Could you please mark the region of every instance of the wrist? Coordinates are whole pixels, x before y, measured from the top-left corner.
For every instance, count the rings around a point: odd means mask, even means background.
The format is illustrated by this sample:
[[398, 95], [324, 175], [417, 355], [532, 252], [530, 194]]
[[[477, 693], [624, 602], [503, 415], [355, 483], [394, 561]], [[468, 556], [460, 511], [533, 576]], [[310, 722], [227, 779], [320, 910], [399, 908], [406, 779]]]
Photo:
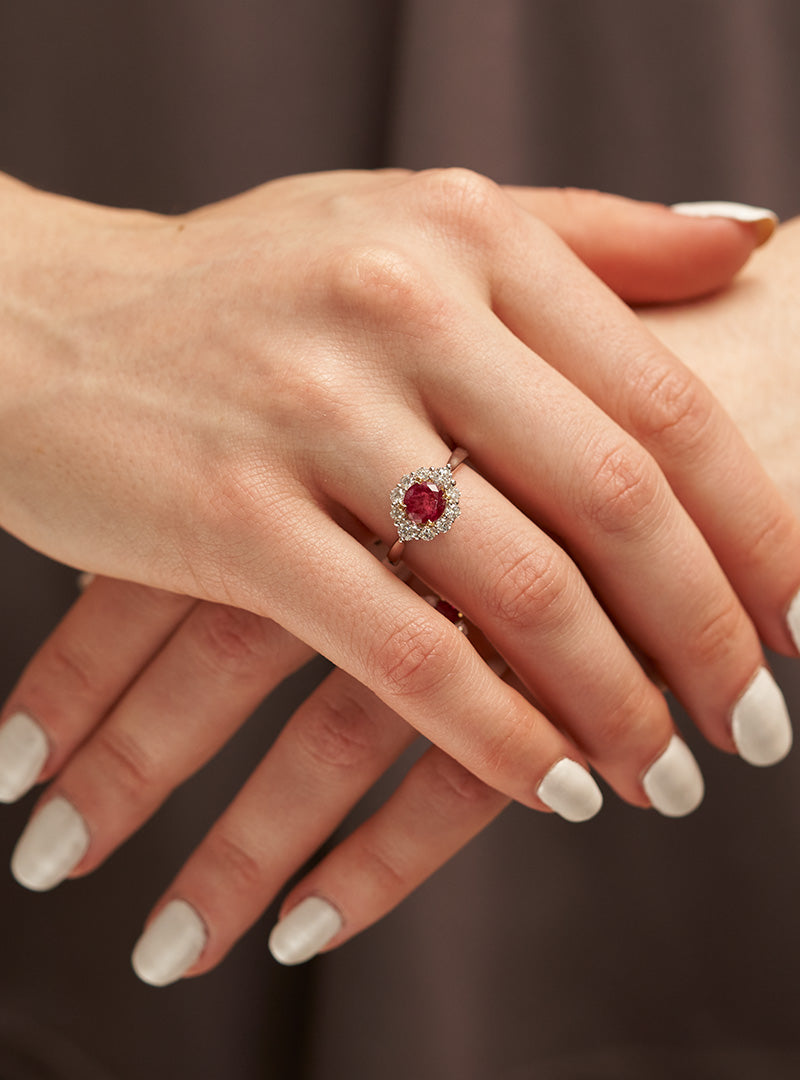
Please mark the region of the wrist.
[[28, 478], [34, 456], [49, 439], [43, 426], [52, 425], [52, 402], [59, 399], [64, 407], [58, 415], [67, 413], [81, 383], [94, 378], [87, 368], [97, 323], [102, 320], [103, 306], [111, 306], [121, 282], [130, 279], [141, 227], [159, 220], [155, 215], [102, 207], [36, 189], [5, 174], [0, 174], [0, 361], [0, 526], [21, 535], [33, 496]]

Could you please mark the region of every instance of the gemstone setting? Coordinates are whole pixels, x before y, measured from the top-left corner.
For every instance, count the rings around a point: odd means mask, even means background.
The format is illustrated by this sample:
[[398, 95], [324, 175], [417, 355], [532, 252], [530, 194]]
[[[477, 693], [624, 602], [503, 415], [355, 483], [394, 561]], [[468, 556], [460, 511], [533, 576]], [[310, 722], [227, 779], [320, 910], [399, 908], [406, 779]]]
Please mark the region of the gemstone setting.
[[400, 540], [429, 540], [449, 530], [460, 513], [459, 496], [450, 464], [442, 467], [424, 467], [404, 476], [393, 490], [391, 496], [391, 517], [397, 529]]
[[438, 520], [445, 511], [446, 501], [443, 493], [438, 486], [431, 482], [423, 484], [419, 483], [412, 484], [405, 493], [403, 500], [409, 520], [419, 525], [424, 525]]

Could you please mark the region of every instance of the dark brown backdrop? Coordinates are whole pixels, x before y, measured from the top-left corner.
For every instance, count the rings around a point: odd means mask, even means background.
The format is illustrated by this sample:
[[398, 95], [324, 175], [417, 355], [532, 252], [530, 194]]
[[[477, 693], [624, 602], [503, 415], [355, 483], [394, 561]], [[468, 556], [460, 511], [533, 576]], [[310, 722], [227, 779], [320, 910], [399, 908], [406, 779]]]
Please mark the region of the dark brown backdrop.
[[[224, 1078], [228, 1080], [629, 1080], [682, 1077], [781, 1080], [800, 1075], [800, 992], [797, 987], [800, 806], [797, 757], [769, 772], [750, 769], [691, 740], [709, 781], [706, 804], [692, 819], [673, 823], [608, 800], [601, 818], [580, 828], [514, 808], [390, 918], [340, 951], [299, 970], [280, 970], [265, 951], [272, 911], [215, 974], [162, 991], [147, 989], [129, 971], [127, 955], [151, 903], [308, 685], [302, 677], [272, 700], [224, 755], [167, 805], [156, 820], [95, 876], [39, 897], [24, 892], [5, 875], [0, 883], [0, 1075], [5, 1080]], [[42, 186], [98, 201], [163, 210], [186, 209], [283, 173], [340, 167], [467, 165], [509, 182], [599, 187], [663, 201], [723, 197], [773, 206], [785, 216], [799, 211], [800, 10], [794, 0], [340, 0], [6, 0], [0, 6], [0, 167]], [[1, 685], [8, 690], [22, 664], [74, 595], [73, 575], [3, 537]], [[8, 856], [31, 804], [0, 813], [2, 853]], [[777, 664], [793, 713], [800, 718], [800, 686], [794, 664]]]

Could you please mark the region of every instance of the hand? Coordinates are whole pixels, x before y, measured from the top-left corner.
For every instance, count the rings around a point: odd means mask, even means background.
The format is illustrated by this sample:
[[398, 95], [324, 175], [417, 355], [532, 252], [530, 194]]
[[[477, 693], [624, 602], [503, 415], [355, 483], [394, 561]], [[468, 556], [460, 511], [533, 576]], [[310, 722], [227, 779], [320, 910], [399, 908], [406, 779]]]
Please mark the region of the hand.
[[[629, 707], [620, 719], [619, 731], [623, 737], [618, 741], [612, 738], [606, 739], [612, 745], [605, 746], [606, 756], [605, 771], [613, 773], [614, 769], [614, 758], [616, 755], [618, 761], [617, 770], [618, 775], [624, 779], [617, 782], [617, 787], [623, 787], [627, 786], [628, 790], [627, 797], [640, 804], [646, 804], [647, 800], [647, 796], [643, 789], [641, 779], [642, 771], [647, 772], [654, 759], [651, 753], [644, 770], [640, 770], [638, 775], [632, 778], [628, 774], [627, 781], [625, 779], [625, 774], [630, 772], [630, 758], [629, 754], [627, 765], [622, 759], [625, 755], [620, 755], [619, 751], [625, 744], [625, 735], [629, 732], [639, 736], [639, 743], [640, 747], [637, 753], [643, 754], [641, 747], [647, 746], [647, 740], [657, 738], [661, 740], [660, 748], [663, 752], [664, 743], [671, 745], [672, 730], [667, 718], [666, 725], [658, 723], [663, 719], [663, 714], [660, 713], [663, 708], [663, 703], [658, 698], [658, 707], [656, 707], [655, 699], [659, 696], [652, 693], [652, 688], [646, 683], [647, 689], [646, 693], [644, 689], [640, 690], [639, 704], [643, 706], [644, 719], [640, 716], [631, 715], [634, 711], [630, 706], [635, 703], [626, 696], [626, 703]], [[600, 618], [600, 623], [595, 622], [594, 625], [601, 631], [597, 642], [598, 648], [593, 654], [591, 648], [588, 651], [589, 655], [585, 658], [574, 656], [561, 657], [561, 674], [568, 673], [570, 670], [575, 671], [575, 665], [577, 664], [579, 672], [581, 670], [586, 673], [594, 672], [595, 668], [602, 666], [603, 662], [600, 657], [610, 657], [612, 660], [612, 672], [606, 671], [598, 672], [599, 681], [598, 686], [602, 689], [607, 686], [611, 694], [609, 701], [605, 703], [610, 715], [606, 720], [606, 727], [605, 734], [606, 738], [610, 735], [609, 720], [614, 713], [616, 701], [620, 699], [614, 697], [614, 690], [619, 689], [609, 685], [616, 680], [613, 677], [613, 672], [622, 676], [623, 687], [626, 683], [626, 676], [630, 675], [634, 689], [633, 693], [636, 693], [635, 687], [638, 679], [640, 683], [644, 683], [638, 668], [630, 659], [627, 653], [621, 646], [608, 625], [604, 623], [602, 613], [591, 608], [591, 602], [589, 596], [582, 602], [583, 610], [582, 619], [588, 619], [586, 625], [590, 630], [590, 638], [591, 636], [592, 619]], [[506, 718], [513, 721], [508, 729], [510, 734], [515, 726], [513, 722], [516, 714], [517, 719], [517, 723], [524, 723], [525, 727], [529, 727], [531, 722], [527, 717], [536, 716], [536, 712], [526, 705], [522, 698], [518, 695], [513, 695], [502, 686], [502, 684], [496, 685], [495, 680], [491, 679], [487, 680], [487, 671], [481, 667], [476, 669], [474, 665], [474, 660], [465, 659], [473, 654], [466, 653], [461, 645], [456, 645], [456, 640], [451, 633], [447, 643], [449, 647], [452, 647], [452, 653], [455, 658], [459, 658], [459, 649], [462, 661], [465, 665], [467, 670], [476, 673], [476, 677], [475, 684], [480, 692], [478, 698], [477, 702], [466, 699], [464, 701], [467, 724], [469, 724], [470, 716], [470, 711], [472, 714], [473, 721], [477, 718], [476, 715], [480, 710], [474, 706], [480, 706], [480, 699], [482, 695], [484, 701], [490, 700], [494, 700], [500, 703], [509, 702], [513, 710], [511, 714], [506, 711]], [[541, 695], [541, 688], [543, 685], [546, 689], [547, 677], [547, 672], [539, 672], [537, 678], [531, 677], [531, 665], [529, 659], [526, 661], [522, 646], [524, 646], [524, 653], [536, 640], [538, 627], [529, 624], [535, 621], [529, 617], [533, 615], [533, 611], [528, 610], [529, 619], [523, 621], [522, 629], [525, 640], [515, 642], [513, 633], [514, 627], [509, 627], [508, 620], [503, 618], [503, 614], [507, 614], [502, 609], [498, 610], [495, 607], [495, 615], [494, 619], [490, 618], [488, 620], [481, 620], [483, 624], [493, 630], [497, 628], [495, 639], [502, 641], [502, 651], [506, 654], [510, 653], [513, 658], [515, 650], [517, 656], [522, 658], [516, 664], [517, 668], [522, 670], [523, 674], [527, 676], [527, 682], [532, 685], [537, 693], [537, 697]], [[640, 561], [646, 563], [647, 559], [642, 557], [647, 550], [647, 540], [653, 541], [653, 536], [646, 537], [636, 536], [634, 543], [627, 543], [628, 537], [618, 537], [614, 535], [614, 530], [607, 530], [602, 527], [602, 522], [600, 522], [600, 528], [595, 530], [595, 536], [590, 544], [586, 545], [587, 551], [597, 545], [599, 549], [595, 557], [596, 567], [595, 572], [599, 581], [605, 579], [608, 583], [608, 574], [612, 584], [605, 586], [610, 588], [611, 593], [615, 593], [621, 591], [619, 581], [614, 587], [614, 580], [613, 567], [607, 565], [608, 560], [613, 562], [613, 557], [621, 551], [630, 550], [640, 545], [643, 549], [640, 555]], [[608, 318], [609, 321], [607, 325], [609, 332], [614, 332], [622, 336], [619, 339], [620, 343], [627, 343], [628, 349], [633, 349], [635, 343], [641, 349], [646, 345], [650, 351], [650, 363], [655, 363], [657, 360], [663, 363], [668, 363], [670, 366], [670, 371], [674, 373], [675, 371], [680, 372], [680, 367], [676, 364], [672, 367], [674, 362], [667, 357], [662, 355], [655, 344], [647, 338], [640, 340], [637, 335], [631, 328], [629, 321], [628, 313], [614, 304], [612, 299], [601, 291], [597, 293], [597, 298], [601, 311], [601, 317]], [[571, 397], [570, 393], [565, 392], [567, 388], [563, 387], [557, 380], [548, 384], [547, 377], [540, 383], [540, 389], [547, 391], [549, 387], [551, 394], [554, 387], [558, 390], [557, 399], [561, 402], [563, 401], [567, 407], [564, 415], [570, 415], [570, 409], [574, 410], [571, 415], [575, 418], [585, 418], [586, 422], [590, 421], [593, 428], [596, 423], [600, 422], [600, 428], [597, 430], [602, 430], [603, 422], [608, 423], [603, 417], [601, 422], [600, 418], [595, 416], [594, 412], [590, 410], [587, 414], [583, 410], [588, 406], [588, 402], [584, 404], [583, 399], [581, 399], [581, 404], [579, 409], [576, 404], [580, 396]], [[717, 438], [723, 438], [726, 442], [726, 449], [729, 449], [727, 442], [731, 435], [729, 426], [726, 426], [725, 422], [715, 411], [713, 407], [709, 407], [709, 431], [708, 438], [712, 449]], [[685, 545], [685, 549], [691, 556], [697, 544], [693, 542], [694, 534], [691, 529], [687, 530], [685, 521], [680, 513], [679, 508], [677, 508], [678, 517], [673, 523], [674, 537], [679, 542], [679, 546]], [[549, 628], [545, 628], [544, 638], [551, 638], [549, 645], [551, 649], [559, 650], [560, 644], [569, 638], [571, 627], [576, 626], [576, 613], [574, 609], [564, 618], [564, 622], [560, 632], [566, 632], [564, 637], [560, 637], [559, 634], [553, 635]], [[513, 517], [513, 511], [509, 518], [509, 511], [514, 509], [504, 504], [498, 504], [498, 511], [496, 520], [490, 523], [495, 528], [500, 527], [497, 535], [504, 533], [504, 527], [510, 526], [513, 532], [516, 532], [518, 528], [521, 528], [521, 524]], [[564, 266], [570, 268], [570, 272], [576, 272], [578, 275], [578, 280], [580, 287], [578, 290], [578, 297], [583, 301], [588, 300], [588, 295], [584, 290], [588, 290], [588, 293], [593, 297], [595, 293], [596, 289], [595, 283], [586, 277], [581, 281], [581, 271], [576, 269], [571, 261], [565, 261]], [[670, 466], [675, 479], [679, 480], [683, 477], [684, 483], [684, 489], [691, 495], [693, 490], [693, 486], [690, 478], [683, 476], [682, 464], [680, 461], [675, 462], [670, 460], [670, 454], [666, 452], [666, 464]], [[726, 658], [729, 664], [727, 664], [729, 673], [735, 669], [736, 665], [736, 655], [739, 651], [739, 659], [741, 659], [742, 645], [745, 639], [740, 632], [738, 635], [735, 635], [732, 643], [731, 656]], [[579, 718], [577, 716], [573, 722], [577, 725], [578, 739], [585, 738], [590, 742], [594, 736], [595, 745], [602, 748], [606, 741], [603, 737], [602, 728], [602, 719], [601, 722], [601, 732], [599, 736], [581, 729], [584, 726], [579, 723]], [[571, 583], [567, 580], [565, 586], [560, 595], [560, 601], [571, 600], [572, 604], [578, 603], [581, 607], [580, 592], [576, 592], [574, 587], [575, 583]], [[425, 565], [431, 568], [431, 572], [426, 573], [428, 577], [431, 578], [435, 577], [437, 561], [436, 559], [428, 559], [423, 564], [423, 558], [427, 558], [424, 552], [409, 552], [410, 559], [418, 559], [421, 565]], [[778, 505], [775, 499], [774, 493], [770, 491], [769, 487], [764, 484], [763, 480], [759, 479], [757, 486], [765, 500], [764, 505]], [[693, 558], [688, 559], [687, 567], [691, 572], [691, 576], [693, 581], [698, 573], [698, 566], [700, 571], [699, 576], [702, 580], [704, 576], [704, 559], [700, 556], [699, 563], [695, 562]], [[531, 491], [526, 492], [526, 484], [521, 480], [512, 478], [511, 476], [509, 486], [513, 489], [516, 482], [517, 490], [522, 492], [522, 497], [518, 500], [523, 503], [532, 498]], [[725, 744], [730, 745], [730, 736], [728, 732], [727, 725], [723, 722], [728, 718], [723, 715], [720, 719], [723, 721], [718, 726], [719, 729], [716, 733], [716, 739]], [[764, 579], [780, 577], [782, 573], [775, 570], [773, 566], [768, 568], [762, 568], [756, 571], [756, 576], [759, 572]], [[711, 589], [706, 584], [706, 591], [704, 595], [706, 600], [714, 598], [719, 599], [719, 591], [714, 588], [714, 574], [712, 574], [710, 581]], [[738, 465], [747, 463], [748, 459], [741, 447], [737, 448], [734, 447], [733, 451], [734, 455], [734, 460]], [[531, 798], [530, 791], [530, 784], [527, 777], [524, 782], [525, 792], [525, 797], [521, 800], [526, 802], [530, 805], [537, 805], [537, 798]], [[567, 340], [572, 342], [574, 347], [579, 348], [580, 344], [580, 337], [575, 337], [574, 333], [570, 334], [569, 319], [565, 319], [566, 326]], [[730, 548], [735, 548], [742, 538], [738, 535], [734, 538], [728, 538], [730, 547], [727, 551], [723, 548], [721, 556], [724, 558], [726, 554], [730, 559], [731, 553]], [[542, 730], [549, 739], [554, 735], [558, 735], [551, 729], [549, 732], [545, 721], [538, 721], [539, 734], [540, 738]], [[87, 806], [91, 804], [92, 800], [91, 793], [91, 783], [84, 793], [84, 797], [77, 800]], [[72, 763], [69, 768], [61, 775], [59, 782], [64, 790], [64, 784], [69, 785], [69, 775], [72, 768]], [[535, 534], [529, 531], [528, 536], [532, 536], [537, 535], [536, 544], [541, 552], [545, 550], [544, 543], [544, 538], [541, 538], [541, 534]], [[558, 252], [558, 258], [565, 258], [565, 253], [557, 245], [553, 245], [551, 253], [554, 257]], [[580, 760], [580, 754], [573, 753], [563, 754], [556, 760], [560, 761], [564, 757], [571, 757], [573, 761]], [[107, 820], [113, 820], [113, 813], [110, 818], [106, 812], [97, 815], [98, 819], [102, 821], [104, 827]], [[514, 356], [517, 346], [511, 346], [508, 337], [504, 338], [505, 346], [509, 348], [510, 354]], [[523, 354], [526, 358], [525, 362], [529, 365], [535, 362], [535, 356], [526, 352]], [[654, 589], [655, 581], [658, 581], [658, 574], [654, 579], [649, 582], [651, 592], [660, 593], [660, 587]], [[482, 606], [477, 604], [473, 604], [474, 610], [482, 612], [488, 607], [491, 613], [491, 604]], [[645, 461], [647, 460], [643, 454], [637, 460], [637, 464], [645, 471]], [[568, 579], [570, 572], [567, 563], [560, 564], [562, 571]], [[715, 512], [718, 508], [719, 503], [717, 500], [717, 506], [706, 507], [706, 516]], [[775, 632], [775, 626], [776, 622], [780, 626], [779, 618], [772, 617], [772, 628], [773, 636], [778, 636]], [[534, 598], [527, 593], [524, 594], [520, 593], [521, 600], [529, 601]], [[734, 616], [741, 621], [741, 609], [734, 607]], [[456, 594], [456, 590], [457, 582], [455, 582], [453, 587], [448, 594], [457, 599]], [[620, 435], [617, 430], [611, 425], [610, 429], [614, 435], [614, 439], [619, 439]], [[557, 348], [558, 342], [553, 342], [553, 356], [558, 355], [559, 349]], [[779, 632], [788, 640], [788, 635], [785, 627], [781, 626]], [[441, 538], [436, 544], [443, 544], [449, 541], [451, 536]], [[487, 546], [488, 551], [496, 553], [496, 546], [489, 543]], [[564, 702], [565, 715], [569, 714], [569, 702]], [[714, 565], [712, 560], [705, 561], [705, 568], [709, 568]], [[400, 688], [394, 684], [392, 680], [389, 680], [392, 684], [389, 689], [397, 691]], [[102, 852], [103, 843], [101, 836], [97, 844], [99, 844], [98, 851]], [[719, 536], [724, 536], [726, 532], [725, 527], [717, 531]], [[663, 650], [666, 655], [670, 650], [669, 642], [667, 642]], [[697, 388], [693, 388], [693, 392], [697, 393], [703, 399], [702, 391]], [[513, 417], [515, 411], [512, 403], [509, 398], [509, 402], [512, 406], [509, 416]], [[444, 573], [446, 578], [449, 569], [445, 567], [442, 571], [440, 568], [439, 574]], [[624, 444], [626, 453], [631, 453], [628, 442]], [[691, 616], [687, 621], [683, 623], [684, 627], [692, 624]], [[480, 721], [474, 729], [473, 734], [480, 731]], [[432, 694], [434, 690], [439, 688], [428, 687], [428, 695]], [[630, 341], [625, 340], [627, 332], [633, 335]], [[542, 639], [542, 635], [539, 633], [539, 645], [546, 644]], [[686, 647], [686, 641], [680, 641], [680, 648], [683, 649]], [[695, 492], [695, 497], [701, 494], [703, 486], [701, 483], [700, 490]], [[599, 755], [594, 755], [597, 761], [602, 761], [602, 753]], [[385, 696], [392, 697], [392, 693], [386, 694], [386, 687], [382, 686]], [[503, 697], [492, 696], [499, 693], [504, 693], [509, 696]], [[675, 649], [677, 644], [673, 635], [672, 644], [672, 648]], [[93, 847], [96, 841], [96, 835], [93, 831], [92, 840]], [[495, 768], [491, 771], [502, 774], [503, 770]], [[110, 796], [113, 803], [114, 796], [112, 791], [105, 793]], [[395, 591], [392, 595], [400, 598], [400, 591]], [[584, 342], [583, 345], [584, 353], [586, 353], [588, 343]], [[385, 526], [379, 525], [377, 531], [383, 530], [385, 533]], [[647, 573], [643, 566], [643, 578], [647, 579]], [[477, 489], [488, 493], [486, 487], [480, 487]], [[632, 512], [631, 519], [635, 523], [636, 514]], [[658, 441], [653, 435], [652, 443], [657, 445]], [[524, 616], [527, 612], [523, 609], [518, 613]], [[612, 524], [609, 518], [606, 518], [606, 525]], [[643, 533], [648, 534], [651, 530], [644, 528]], [[556, 707], [550, 710], [558, 716]], [[430, 619], [430, 613], [426, 613], [425, 620]], [[767, 604], [762, 605], [762, 611], [768, 608]], [[739, 479], [747, 480], [747, 476], [739, 476]], [[569, 535], [567, 530], [562, 530], [563, 535]], [[557, 692], [554, 695], [555, 700], [558, 700], [559, 695]], [[625, 517], [624, 511], [620, 516], [622, 521]], [[487, 458], [488, 465], [491, 467], [491, 459]], [[606, 536], [605, 533], [609, 531], [613, 534], [610, 536]], [[548, 233], [548, 243], [553, 243]], [[705, 554], [705, 549], [700, 545], [700, 550]], [[406, 696], [401, 693], [396, 696], [402, 698]], [[758, 665], [758, 656], [756, 653], [756, 668]], [[417, 709], [420, 705], [420, 700], [417, 698]], [[551, 510], [555, 512], [558, 508], [551, 507]], [[667, 498], [666, 492], [664, 492], [662, 498]], [[478, 747], [478, 756], [480, 759], [480, 747]], [[709, 727], [713, 729], [714, 725], [710, 722]], [[664, 600], [664, 597], [659, 595], [659, 600]], [[653, 706], [648, 710], [645, 706], [649, 705]], [[503, 716], [502, 708], [498, 715]], [[523, 737], [522, 743], [524, 749], [525, 740]], [[577, 622], [580, 624], [582, 618], [578, 618]], [[487, 731], [485, 721], [483, 730]], [[83, 755], [78, 755], [75, 760], [76, 761]], [[453, 576], [451, 573], [450, 581], [453, 582]], [[484, 595], [483, 600], [487, 600], [487, 595]], [[553, 331], [553, 327], [550, 327], [549, 333]], [[473, 743], [472, 750], [477, 749]], [[713, 700], [712, 694], [707, 696]], [[660, 763], [661, 761], [660, 755], [657, 756]], [[622, 659], [623, 656], [627, 658], [624, 662]], [[332, 655], [335, 651], [331, 649], [330, 651]], [[769, 623], [770, 619], [766, 619], [765, 622]], [[597, 448], [595, 445], [593, 448], [596, 452]], [[782, 510], [783, 517], [787, 517]], [[567, 723], [566, 727], [570, 727], [570, 723]], [[518, 774], [521, 770], [517, 766]], [[538, 376], [541, 380], [541, 371]], [[753, 476], [752, 469], [749, 475]], [[631, 665], [626, 666], [629, 660]], [[614, 641], [613, 649], [610, 647]], [[739, 629], [744, 630], [744, 625]], [[469, 183], [475, 183], [471, 179]], [[545, 323], [550, 322], [546, 318]], [[532, 401], [530, 405], [536, 405]], [[498, 472], [502, 474], [502, 468]], [[362, 516], [368, 517], [368, 513]], [[719, 576], [716, 583], [719, 584]], [[773, 581], [773, 589], [776, 587]], [[609, 632], [613, 635], [609, 638]], [[586, 659], [586, 665], [582, 662]], [[573, 712], [577, 715], [577, 709]], [[749, 672], [750, 676], [752, 676], [752, 671]], [[728, 523], [728, 530], [730, 527], [730, 523]], [[529, 560], [527, 566], [531, 565]], [[634, 750], [634, 757], [636, 754], [636, 750]], [[377, 521], [377, 514], [374, 519]], [[433, 548], [437, 545], [430, 545]], [[488, 686], [491, 681], [491, 688]], [[709, 707], [709, 714], [712, 711]], [[635, 728], [632, 722], [635, 721]], [[647, 468], [652, 468], [648, 464]], [[472, 595], [477, 595], [474, 591]], [[434, 630], [439, 629], [434, 626]], [[791, 649], [791, 644], [787, 647]], [[620, 320], [619, 325], [616, 321]], [[652, 479], [648, 482], [653, 483]], [[655, 533], [659, 532], [656, 528]], [[557, 458], [558, 454], [553, 456]], [[676, 510], [671, 511], [674, 514]], [[702, 512], [699, 516], [702, 518]], [[366, 570], [366, 564], [363, 564], [365, 568]], [[535, 576], [533, 582], [535, 585]], [[559, 690], [556, 685], [556, 691]], [[76, 800], [73, 798], [73, 804]], [[605, 541], [605, 550], [603, 550], [604, 546]], [[471, 663], [472, 667], [468, 668]], [[674, 580], [672, 584], [674, 588]], [[616, 655], [617, 659], [613, 659]], [[457, 672], [457, 664], [456, 666], [456, 674]], [[669, 512], [666, 516], [669, 517]], [[480, 540], [480, 537], [475, 538]], [[442, 561], [438, 560], [439, 564]], [[579, 584], [577, 589], [580, 589]], [[671, 636], [668, 633], [667, 637]], [[649, 700], [647, 695], [650, 695]], [[487, 770], [484, 767], [484, 772]], [[699, 505], [700, 500], [697, 501]], [[459, 521], [459, 528], [461, 524]], [[514, 541], [518, 544], [520, 542]], [[493, 762], [492, 765], [497, 764]], [[652, 522], [649, 524], [652, 526]], [[528, 559], [531, 557], [528, 555]], [[610, 651], [606, 651], [610, 648]], [[677, 664], [677, 660], [674, 662]], [[548, 547], [546, 550], [549, 551]], [[491, 599], [490, 595], [488, 598]], [[422, 727], [421, 723], [419, 726]], [[466, 605], [461, 605], [465, 607]], [[524, 547], [524, 538], [523, 545]], [[562, 695], [563, 697], [563, 688]]]
[[726, 408], [795, 512], [800, 514], [800, 473], [797, 468], [797, 429], [800, 412], [800, 364], [797, 357], [800, 332], [800, 217], [782, 226], [769, 246], [757, 254], [746, 274], [730, 288], [709, 302], [685, 304], [641, 312], [645, 323], [671, 348], [678, 351]]
[[[310, 657], [308, 648], [270, 621], [233, 608], [189, 600], [139, 586], [97, 577], [30, 663], [11, 700], [24, 700], [35, 714], [51, 718], [66, 742], [75, 745], [90, 731], [93, 736], [73, 757], [71, 784], [78, 788], [88, 776], [95, 804], [80, 803], [88, 820], [104, 820], [103, 833], [75, 873], [87, 874], [160, 805], [170, 791], [214, 754], [266, 694]], [[340, 823], [352, 807], [417, 736], [413, 730], [365, 688], [339, 670], [329, 675], [286, 725], [268, 754], [174, 881], [156, 909], [167, 914], [170, 943], [165, 950], [163, 917], [158, 915], [135, 955], [136, 969], [145, 980], [161, 986], [183, 975], [189, 966], [195, 975], [211, 969]], [[348, 938], [386, 913], [496, 815], [508, 800], [478, 781], [436, 747], [428, 748], [380, 813], [338, 846], [322, 867], [321, 884], [331, 886], [333, 875], [349, 883]], [[295, 963], [312, 955], [287, 946], [285, 926], [272, 946], [280, 960]], [[56, 778], [67, 763], [56, 749], [40, 779]], [[117, 820], [108, 820], [107, 790], [112, 788]], [[48, 805], [62, 811], [65, 805], [56, 793]], [[184, 916], [176, 941], [174, 915]], [[6, 727], [21, 727], [12, 717]]]

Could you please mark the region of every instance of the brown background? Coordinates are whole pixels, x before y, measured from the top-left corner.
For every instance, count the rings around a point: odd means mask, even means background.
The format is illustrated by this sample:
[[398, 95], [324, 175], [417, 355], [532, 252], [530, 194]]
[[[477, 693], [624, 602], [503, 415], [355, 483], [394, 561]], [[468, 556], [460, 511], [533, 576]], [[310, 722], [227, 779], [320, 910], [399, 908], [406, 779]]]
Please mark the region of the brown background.
[[[799, 792], [797, 756], [772, 771], [756, 771], [706, 748], [683, 722], [708, 779], [708, 799], [695, 817], [678, 823], [632, 810], [610, 796], [601, 818], [578, 828], [515, 807], [383, 923], [341, 950], [300, 970], [279, 969], [265, 951], [272, 910], [215, 974], [162, 991], [145, 988], [129, 971], [127, 955], [150, 905], [308, 686], [305, 675], [275, 696], [222, 757], [170, 801], [155, 821], [93, 877], [38, 897], [0, 881], [0, 1074], [3, 1080], [197, 1078], [309, 1080], [636, 1080], [680, 1077], [796, 1079], [800, 1072]], [[509, 182], [596, 187], [663, 201], [728, 198], [772, 206], [786, 216], [800, 212], [798, 109], [800, 102], [800, 7], [792, 0], [395, 0], [4, 0], [0, 5], [0, 168], [47, 188], [103, 202], [169, 211], [199, 205], [277, 175], [338, 167], [467, 165]], [[24, 661], [74, 596], [73, 575], [3, 537], [1, 686], [8, 690]], [[0, 850], [7, 857], [31, 805], [0, 813]], [[796, 716], [800, 717], [800, 683], [793, 663], [776, 667]]]

